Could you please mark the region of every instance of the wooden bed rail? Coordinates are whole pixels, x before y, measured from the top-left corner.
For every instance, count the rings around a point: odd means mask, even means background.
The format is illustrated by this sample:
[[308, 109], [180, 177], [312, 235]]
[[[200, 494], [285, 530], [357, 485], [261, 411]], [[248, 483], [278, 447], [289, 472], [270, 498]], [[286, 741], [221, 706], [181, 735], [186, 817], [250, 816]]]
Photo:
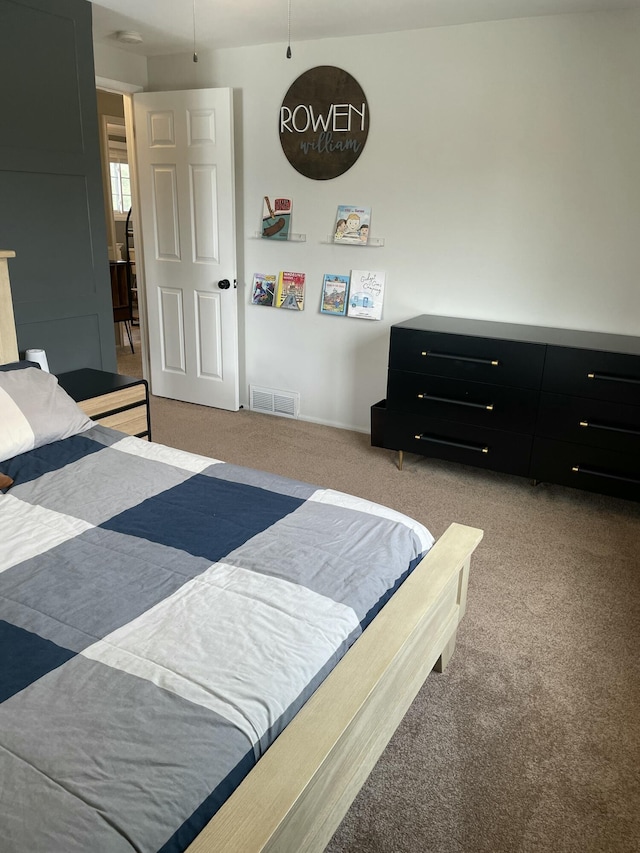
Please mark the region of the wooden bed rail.
[[470, 559], [484, 531], [453, 523], [271, 747], [240, 786], [190, 846], [186, 853], [302, 853], [320, 853], [329, 841], [432, 668], [443, 669], [453, 650], [458, 623], [464, 614]]
[[0, 250], [0, 365], [18, 360], [18, 352], [14, 318], [13, 305], [11, 295], [10, 282], [8, 266], [8, 259], [15, 257], [15, 252], [10, 250]]

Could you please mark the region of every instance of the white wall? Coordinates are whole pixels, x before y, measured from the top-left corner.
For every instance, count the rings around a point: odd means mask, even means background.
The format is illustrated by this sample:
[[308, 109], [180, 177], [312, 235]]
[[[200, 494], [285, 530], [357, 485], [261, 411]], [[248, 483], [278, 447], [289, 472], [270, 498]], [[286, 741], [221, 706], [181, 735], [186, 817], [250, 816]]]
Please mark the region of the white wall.
[[114, 80], [127, 83], [136, 86], [146, 87], [148, 82], [147, 73], [147, 58], [126, 51], [100, 44], [94, 43], [94, 64], [96, 77], [106, 80]]
[[[148, 59], [149, 88], [158, 90], [213, 86], [235, 89], [238, 210], [239, 282], [246, 365], [245, 396], [250, 384], [301, 392], [301, 417], [367, 431], [370, 405], [385, 396], [389, 325], [422, 312], [637, 334], [640, 326], [640, 14], [627, 12], [537, 18], [293, 44], [293, 59], [287, 61], [283, 44], [204, 53], [196, 65], [189, 54]], [[345, 175], [330, 181], [313, 181], [298, 174], [283, 156], [278, 137], [278, 109], [291, 82], [306, 69], [324, 64], [340, 66], [355, 76], [367, 95], [371, 117], [368, 143], [358, 161]], [[383, 320], [376, 322], [320, 315], [319, 304], [323, 272], [348, 273], [354, 266], [386, 271], [387, 281]], [[248, 305], [252, 273], [297, 269], [307, 273], [307, 299], [303, 314]], [[384, 248], [325, 245], [339, 203], [372, 205], [372, 235], [386, 239]], [[264, 194], [294, 198], [293, 231], [307, 233], [307, 242], [280, 244], [257, 239]]]

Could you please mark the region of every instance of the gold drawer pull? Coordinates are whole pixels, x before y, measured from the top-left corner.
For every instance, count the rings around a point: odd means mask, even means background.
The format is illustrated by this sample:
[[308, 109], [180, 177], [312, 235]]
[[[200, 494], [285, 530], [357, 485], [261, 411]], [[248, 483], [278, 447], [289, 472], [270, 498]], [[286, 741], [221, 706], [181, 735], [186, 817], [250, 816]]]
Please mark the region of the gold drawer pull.
[[488, 454], [490, 449], [488, 446], [480, 446], [436, 437], [423, 434], [414, 435], [415, 440], [445, 445]]
[[571, 472], [584, 474], [605, 479], [614, 480], [636, 485], [640, 485], [640, 479], [614, 473], [577, 465], [571, 467]]
[[640, 429], [633, 427], [625, 427], [608, 424], [584, 421], [580, 421], [579, 424], [580, 427], [619, 433], [637, 436], [640, 436]]
[[499, 366], [500, 362], [496, 359], [491, 359], [478, 357], [474, 357], [456, 354], [443, 353], [435, 351], [422, 351], [421, 354], [424, 357], [429, 357], [480, 364], [494, 366]]
[[616, 382], [620, 382], [629, 384], [640, 385], [640, 378], [620, 376], [605, 374], [594, 373], [587, 373], [587, 379]]
[[489, 411], [494, 411], [494, 406], [493, 402], [488, 404], [443, 397], [432, 395], [424, 392], [417, 395], [418, 399], [427, 400], [461, 406], [474, 408], [478, 408]]

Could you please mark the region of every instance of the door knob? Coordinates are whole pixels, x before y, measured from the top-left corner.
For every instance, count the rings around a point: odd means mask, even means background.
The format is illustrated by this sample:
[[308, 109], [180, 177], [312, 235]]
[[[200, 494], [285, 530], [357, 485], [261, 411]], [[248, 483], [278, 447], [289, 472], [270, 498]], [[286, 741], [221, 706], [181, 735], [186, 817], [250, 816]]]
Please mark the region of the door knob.
[[218, 285], [219, 289], [223, 289], [223, 290], [231, 288], [230, 287], [230, 281], [227, 279], [223, 279], [218, 282]]

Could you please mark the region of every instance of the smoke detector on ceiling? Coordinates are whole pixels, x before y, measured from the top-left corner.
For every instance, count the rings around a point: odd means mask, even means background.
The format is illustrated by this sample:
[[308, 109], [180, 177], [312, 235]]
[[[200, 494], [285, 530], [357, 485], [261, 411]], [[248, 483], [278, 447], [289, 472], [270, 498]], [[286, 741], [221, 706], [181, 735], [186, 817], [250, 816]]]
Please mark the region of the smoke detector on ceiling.
[[116, 36], [117, 40], [123, 43], [130, 44], [140, 44], [143, 40], [142, 36], [139, 32], [127, 30], [128, 31], [117, 31]]

